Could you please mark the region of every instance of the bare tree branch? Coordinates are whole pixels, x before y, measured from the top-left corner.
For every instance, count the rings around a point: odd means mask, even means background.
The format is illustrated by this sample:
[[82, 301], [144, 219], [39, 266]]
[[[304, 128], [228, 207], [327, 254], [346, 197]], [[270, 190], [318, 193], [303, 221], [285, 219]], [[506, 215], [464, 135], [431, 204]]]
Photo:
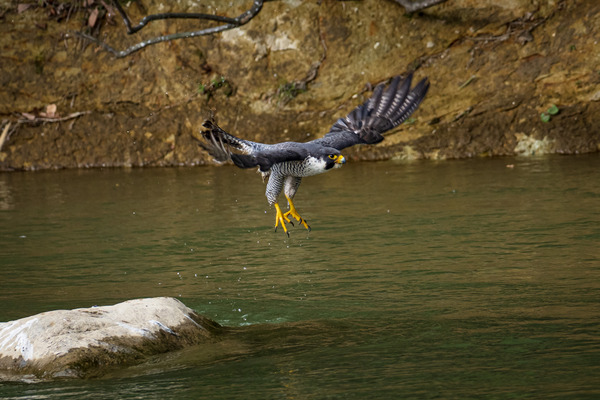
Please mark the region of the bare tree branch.
[[403, 7], [404, 7], [407, 13], [412, 13], [444, 2], [447, 0], [394, 0], [398, 3]]
[[201, 19], [212, 20], [229, 24], [240, 25], [236, 19], [209, 14], [197, 13], [168, 13], [154, 14], [146, 16], [141, 20], [137, 26], [132, 27], [130, 19], [120, 4], [118, 0], [113, 1], [113, 2], [121, 16], [127, 28], [128, 34], [133, 34], [137, 32], [147, 25], [151, 21], [163, 19]]
[[80, 112], [75, 112], [68, 115], [64, 117], [37, 117], [33, 116], [33, 118], [29, 117], [26, 117], [18, 120], [18, 124], [28, 123], [35, 124], [42, 122], [61, 122], [76, 118], [85, 115], [92, 113], [92, 111], [82, 111]]
[[142, 41], [124, 50], [119, 51], [95, 37], [81, 32], [75, 32], [76, 35], [97, 44], [118, 58], [123, 58], [150, 45], [177, 39], [208, 35], [235, 28], [244, 25], [259, 13], [263, 6], [264, 0], [254, 0], [251, 8], [247, 11], [235, 18], [224, 17], [216, 15], [197, 13], [171, 13], [155, 14], [144, 17], [137, 26], [132, 26], [129, 18], [117, 0], [112, 0], [113, 4], [121, 15], [126, 26], [128, 34], [132, 34], [137, 32], [147, 25], [150, 21], [165, 19], [200, 19], [216, 21], [222, 23], [222, 25], [191, 32], [183, 32], [160, 36]]

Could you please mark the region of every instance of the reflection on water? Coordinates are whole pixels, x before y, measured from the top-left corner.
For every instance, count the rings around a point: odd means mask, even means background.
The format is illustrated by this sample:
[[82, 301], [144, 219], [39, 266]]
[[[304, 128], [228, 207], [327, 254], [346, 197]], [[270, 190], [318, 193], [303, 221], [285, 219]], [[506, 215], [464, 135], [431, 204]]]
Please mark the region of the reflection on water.
[[268, 207], [259, 175], [230, 167], [216, 168], [66, 171], [0, 175], [0, 320], [5, 321], [52, 309], [110, 304], [136, 297], [173, 296], [218, 322], [236, 328], [218, 344], [155, 357], [142, 365], [115, 371], [102, 380], [28, 385], [0, 384], [0, 398], [114, 398], [116, 392], [122, 398], [406, 398], [594, 398], [600, 394], [597, 383], [600, 372], [600, 188], [598, 184], [599, 156], [435, 162], [346, 164], [345, 168], [305, 180], [294, 202], [313, 228], [309, 235], [302, 227], [291, 228], [291, 238], [273, 230], [274, 211]]
[[5, 181], [0, 178], [0, 211], [13, 209], [12, 208], [14, 207], [14, 203], [12, 197], [11, 192], [8, 187], [8, 186]]

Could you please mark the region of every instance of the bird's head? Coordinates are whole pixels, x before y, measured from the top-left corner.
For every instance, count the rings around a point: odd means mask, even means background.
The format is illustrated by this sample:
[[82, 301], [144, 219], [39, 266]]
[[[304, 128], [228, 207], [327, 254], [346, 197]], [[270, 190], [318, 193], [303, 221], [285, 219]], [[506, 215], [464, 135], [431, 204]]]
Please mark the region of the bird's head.
[[338, 168], [346, 162], [345, 158], [341, 155], [340, 151], [334, 148], [322, 146], [312, 146], [309, 142], [310, 152], [308, 156], [304, 161], [303, 176], [310, 176], [322, 173], [334, 168]]
[[344, 157], [337, 149], [329, 148], [325, 148], [323, 153], [322, 158], [325, 162], [325, 169], [328, 170], [334, 168], [338, 168], [342, 166], [346, 161]]

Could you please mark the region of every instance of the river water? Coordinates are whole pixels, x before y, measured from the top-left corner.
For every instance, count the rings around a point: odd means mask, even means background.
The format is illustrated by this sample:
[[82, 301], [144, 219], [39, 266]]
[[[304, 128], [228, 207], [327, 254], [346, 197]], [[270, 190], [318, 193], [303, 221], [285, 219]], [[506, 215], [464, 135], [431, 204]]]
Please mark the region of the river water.
[[309, 234], [300, 226], [290, 228], [290, 238], [273, 230], [274, 210], [268, 207], [259, 174], [227, 166], [177, 169], [112, 169], [0, 174], [0, 321], [12, 320], [49, 310], [112, 304], [132, 298], [170, 296], [223, 325], [236, 328], [224, 341], [151, 358], [141, 365], [115, 370], [102, 379], [40, 383], [0, 383], [0, 399], [207, 398], [229, 399], [310, 398], [371, 399], [412, 398], [508, 398], [600, 398], [600, 156], [571, 157], [506, 158], [437, 162], [348, 163], [341, 169], [304, 180], [294, 203], [313, 228]]

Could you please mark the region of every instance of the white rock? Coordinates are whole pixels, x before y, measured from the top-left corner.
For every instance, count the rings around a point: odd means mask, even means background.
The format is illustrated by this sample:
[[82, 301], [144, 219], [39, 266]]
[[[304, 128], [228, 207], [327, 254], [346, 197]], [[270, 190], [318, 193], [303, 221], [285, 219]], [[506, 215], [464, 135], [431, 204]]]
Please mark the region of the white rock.
[[150, 355], [178, 349], [210, 340], [223, 329], [216, 323], [199, 315], [175, 298], [149, 298], [132, 300], [110, 306], [50, 311], [25, 318], [0, 324], [0, 380], [43, 379], [64, 376], [82, 377], [100, 374], [102, 368], [117, 364], [137, 362]]

